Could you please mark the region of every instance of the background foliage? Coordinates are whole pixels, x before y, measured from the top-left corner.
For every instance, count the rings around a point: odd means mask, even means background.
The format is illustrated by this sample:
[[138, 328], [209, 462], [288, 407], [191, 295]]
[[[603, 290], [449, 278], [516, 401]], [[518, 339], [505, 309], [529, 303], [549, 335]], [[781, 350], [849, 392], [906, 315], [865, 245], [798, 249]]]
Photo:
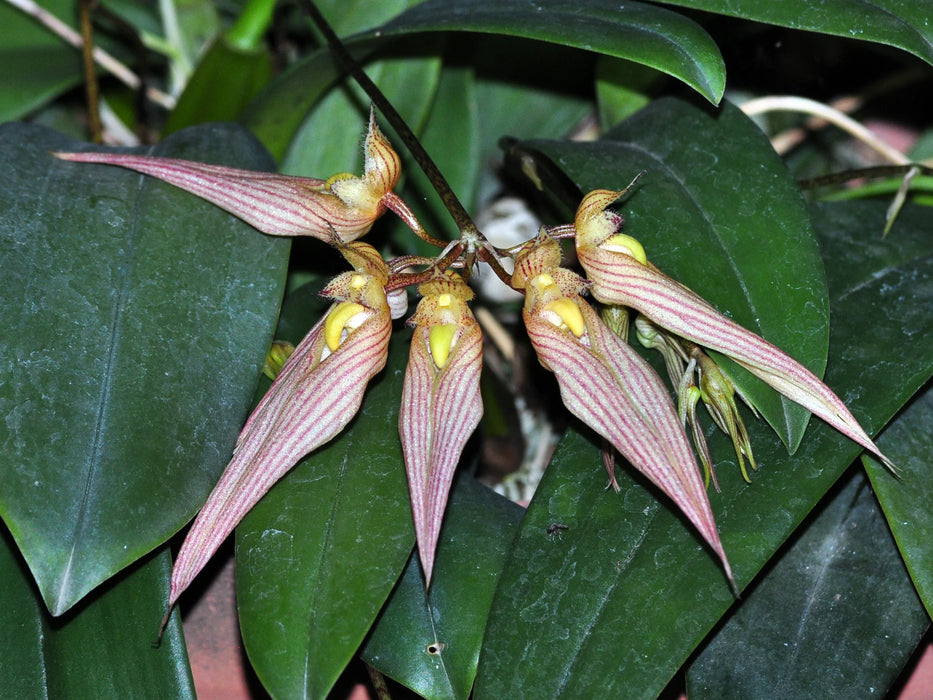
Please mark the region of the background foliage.
[[[607, 491], [598, 445], [590, 431], [560, 415], [553, 386], [520, 344], [514, 360], [484, 375], [485, 418], [453, 492], [429, 595], [411, 553], [414, 539], [396, 426], [407, 331], [396, 330], [388, 363], [347, 432], [300, 463], [246, 518], [236, 533], [237, 596], [245, 648], [266, 691], [275, 697], [325, 697], [356, 655], [423, 697], [605, 696], [654, 697], [681, 673], [692, 697], [861, 696], [892, 686], [929, 626], [933, 599], [930, 375], [933, 371], [933, 243], [928, 180], [920, 177], [888, 236], [882, 238], [889, 195], [828, 202], [823, 189], [805, 197], [795, 179], [874, 163], [845, 136], [782, 113], [752, 122], [736, 105], [748, 97], [791, 91], [825, 101], [856, 94], [860, 119], [911, 132], [916, 161], [933, 152], [929, 119], [904, 98], [930, 89], [933, 38], [924, 2], [643, 2], [478, 0], [327, 2], [318, 5], [417, 133], [470, 211], [480, 212], [503, 193], [522, 195], [545, 222], [567, 222], [583, 190], [624, 187], [640, 169], [648, 171], [623, 205], [627, 232], [643, 241], [653, 262], [820, 373], [904, 472], [898, 481], [843, 438], [735, 369], [766, 420], [747, 419], [760, 469], [746, 485], [724, 436], [709, 435], [722, 490], [709, 496], [743, 597], [735, 601], [715, 560], [677, 513], [639, 475], [619, 467], [621, 493]], [[80, 55], [18, 10], [0, 4], [0, 100], [0, 137], [0, 514], [3, 518], [0, 686], [22, 697], [182, 697], [194, 694], [177, 612], [159, 649], [150, 646], [165, 606], [172, 538], [197, 511], [226, 462], [256, 390], [263, 357], [273, 336], [298, 341], [324, 309], [316, 293], [341, 262], [316, 242], [271, 240], [192, 196], [127, 171], [59, 162], [48, 151], [101, 148], [84, 143]], [[173, 110], [138, 105], [133, 93], [101, 75], [108, 112], [144, 137], [139, 152], [317, 176], [360, 169], [359, 139], [370, 101], [345, 80], [296, 5], [199, 1], [182, 5], [104, 2], [95, 24], [98, 42], [178, 100]], [[477, 481], [516, 397], [565, 433], [526, 511]], [[451, 237], [455, 229], [424, 177], [407, 161], [402, 193], [436, 236]], [[387, 219], [369, 240], [395, 253], [421, 250]], [[802, 125], [812, 129], [795, 149], [777, 156], [769, 136]], [[508, 329], [516, 329], [516, 305], [485, 302]], [[42, 6], [75, 25], [71, 2], [46, 0]]]

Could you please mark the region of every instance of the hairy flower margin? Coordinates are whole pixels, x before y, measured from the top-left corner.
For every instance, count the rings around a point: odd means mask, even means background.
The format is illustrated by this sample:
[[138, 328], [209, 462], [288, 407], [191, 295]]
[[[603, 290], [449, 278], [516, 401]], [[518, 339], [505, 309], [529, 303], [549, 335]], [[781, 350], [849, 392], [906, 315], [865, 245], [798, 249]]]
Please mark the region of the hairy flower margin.
[[[364, 175], [339, 174], [323, 180], [254, 172], [173, 159], [98, 153], [56, 153], [63, 160], [121, 166], [159, 178], [218, 205], [269, 235], [308, 235], [335, 245], [354, 270], [339, 275], [321, 291], [335, 303], [287, 358], [273, 384], [244, 425], [231, 460], [188, 533], [175, 562], [171, 579], [170, 609], [245, 514], [299, 459], [336, 436], [359, 410], [367, 384], [385, 366], [393, 321], [406, 313], [405, 286], [417, 283], [421, 299], [409, 323], [414, 329], [401, 400], [399, 425], [420, 557], [427, 585], [431, 580], [438, 537], [452, 481], [462, 450], [483, 415], [479, 384], [482, 362], [482, 333], [469, 308], [472, 292], [460, 275], [449, 269], [465, 246], [452, 244], [434, 261], [412, 258], [387, 263], [371, 245], [357, 241], [387, 209], [397, 213], [419, 237], [438, 245], [393, 190], [400, 178], [400, 160], [371, 115], [364, 146]], [[681, 509], [719, 558], [730, 583], [734, 583], [702, 479], [683, 424], [688, 419], [696, 439], [695, 405], [702, 399], [733, 438], [737, 455], [755, 465], [746, 433], [735, 410], [732, 386], [701, 350], [705, 347], [725, 354], [871, 452], [894, 470], [837, 396], [812, 373], [776, 347], [726, 318], [701, 297], [651, 266], [639, 241], [619, 232], [623, 217], [608, 209], [626, 190], [596, 190], [584, 196], [572, 225], [545, 229], [516, 252], [512, 287], [525, 293], [523, 321], [541, 364], [555, 374], [565, 406], [652, 481]], [[664, 351], [668, 369], [682, 399], [680, 416], [661, 377], [626, 343], [628, 308], [642, 315], [635, 321], [644, 342]], [[571, 228], [586, 279], [561, 265], [561, 248], [555, 236]], [[424, 273], [403, 275], [391, 271], [423, 263], [430, 267]], [[603, 318], [581, 296], [587, 291], [603, 305]], [[702, 462], [712, 470], [707, 447], [696, 440]], [[692, 382], [694, 369], [700, 374], [700, 388]], [[612, 479], [611, 451], [606, 461]]]

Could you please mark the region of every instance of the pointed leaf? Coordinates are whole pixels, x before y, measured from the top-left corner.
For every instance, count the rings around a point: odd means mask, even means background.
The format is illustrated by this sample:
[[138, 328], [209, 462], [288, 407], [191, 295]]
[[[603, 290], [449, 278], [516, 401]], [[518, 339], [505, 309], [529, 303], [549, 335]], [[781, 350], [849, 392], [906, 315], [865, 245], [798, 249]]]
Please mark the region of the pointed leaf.
[[[279, 298], [289, 243], [269, 239], [217, 208], [175, 188], [121, 168], [61, 162], [50, 155], [53, 150], [99, 150], [37, 127], [13, 123], [0, 128], [0, 161], [7, 165], [0, 174], [0, 251], [2, 312], [0, 410], [7, 420], [0, 422], [0, 509], [54, 614], [64, 612], [95, 586], [164, 541], [195, 513], [226, 463], [268, 347]], [[271, 163], [256, 142], [238, 128], [213, 126], [179, 133], [151, 151], [160, 155], [221, 160], [235, 154], [241, 166], [268, 167]]]
[[194, 691], [178, 613], [173, 615], [158, 648], [153, 647], [160, 617], [164, 614], [171, 561], [167, 550], [136, 565], [95, 591], [82, 604], [61, 618], [52, 618], [45, 608], [29, 572], [6, 528], [0, 525], [0, 582], [3, 590], [3, 604], [0, 608], [0, 619], [5, 641], [0, 662], [0, 685], [6, 698], [57, 698], [61, 699], [151, 697], [194, 698]]
[[690, 699], [771, 696], [794, 697], [866, 697], [873, 694], [883, 695], [912, 655], [930, 622], [918, 598], [864, 473], [857, 469], [841, 488], [833, 490], [831, 498], [764, 578], [743, 601], [691, 666], [687, 676]]
[[933, 618], [933, 549], [929, 536], [933, 529], [933, 514], [929, 506], [933, 499], [933, 482], [930, 457], [933, 453], [933, 389], [929, 387], [915, 398], [885, 430], [879, 438], [879, 442], [903, 470], [903, 482], [894, 482], [884, 475], [885, 468], [874, 460], [867, 460], [868, 473], [911, 577], [929, 615]]
[[725, 68], [716, 45], [701, 27], [682, 15], [646, 3], [628, 2], [623, 6], [608, 0], [587, 0], [570, 5], [559, 0], [540, 0], [532, 7], [520, 0], [427, 0], [383, 26], [382, 35], [406, 31], [471, 31], [532, 38], [624, 58], [653, 67], [681, 80], [715, 104], [721, 98], [725, 81]]
[[[615, 209], [626, 216], [623, 231], [641, 241], [651, 262], [664, 272], [693, 290], [735, 321], [778, 346], [820, 376], [825, 365], [828, 328], [824, 272], [800, 192], [761, 131], [736, 108], [726, 103], [720, 110], [702, 109], [679, 100], [667, 99], [657, 101], [619, 125], [603, 140], [587, 144], [560, 142], [529, 142], [521, 146], [546, 155], [573, 179], [584, 193], [598, 188], [621, 189], [641, 170], [648, 171]], [[797, 448], [810, 414], [777, 394], [738, 366], [728, 363], [726, 371], [772, 425], [792, 451]]]
[[782, 0], [778, 2], [767, 0], [664, 0], [666, 4], [675, 5], [808, 31], [812, 31], [869, 41], [873, 41], [901, 48], [933, 64], [933, 28], [929, 23], [930, 9], [926, 0], [835, 0], [828, 3], [814, 3], [809, 0]]
[[469, 698], [483, 637], [482, 631], [505, 555], [524, 513], [523, 509], [464, 474], [460, 474], [453, 488], [438, 547], [435, 572], [429, 594], [425, 593], [424, 581], [417, 558], [413, 556], [375, 625], [362, 651], [362, 658], [382, 672], [427, 698]]
[[[381, 27], [362, 32], [346, 40], [347, 46], [360, 55], [366, 50], [397, 38], [407, 38], [430, 31], [449, 32], [476, 31], [552, 42], [640, 62], [677, 77], [715, 103], [721, 99], [725, 81], [725, 67], [716, 45], [700, 26], [679, 14], [644, 3], [630, 2], [623, 7], [607, 0], [590, 0], [570, 6], [557, 0], [536, 3], [539, 11], [529, 12], [529, 6], [517, 0], [434, 0], [417, 5]], [[328, 50], [322, 50], [296, 64], [269, 85], [244, 113], [243, 121], [277, 158], [281, 158], [308, 113], [339, 75]], [[496, 131], [496, 139], [504, 132]]]
[[[543, 696], [586, 697], [600, 696], [655, 697], [734, 601], [715, 561], [693, 533], [642, 480], [629, 479], [627, 470], [617, 468], [622, 493], [606, 492], [598, 448], [573, 430], [565, 437], [531, 503], [494, 598], [477, 678], [476, 698], [510, 697], [530, 686]], [[870, 433], [875, 432], [933, 372], [933, 349], [926, 340], [933, 335], [933, 317], [926, 311], [933, 302], [929, 284], [916, 284], [908, 288], [887, 285], [888, 279], [928, 280], [932, 272], [930, 258], [913, 253], [898, 257], [898, 242], [881, 238], [885, 204], [864, 203], [851, 219], [840, 215], [845, 205], [819, 207], [816, 220], [860, 259], [854, 265], [836, 268], [838, 279], [856, 271], [846, 285], [833, 285], [832, 343], [827, 377]], [[772, 431], [759, 422], [746, 422], [760, 468], [748, 486], [740, 478], [730, 443], [718, 433], [709, 440], [723, 492], [710, 496], [722, 541], [740, 586], [748, 583], [856, 456], [860, 448], [821, 422], [815, 420], [798, 452], [790, 457]], [[543, 547], [540, 531], [552, 522], [566, 523], [561, 549]], [[924, 210], [907, 207], [908, 224], [929, 242], [930, 220]], [[859, 275], [873, 269], [889, 270], [880, 279]], [[873, 323], [866, 333], [866, 317]]]

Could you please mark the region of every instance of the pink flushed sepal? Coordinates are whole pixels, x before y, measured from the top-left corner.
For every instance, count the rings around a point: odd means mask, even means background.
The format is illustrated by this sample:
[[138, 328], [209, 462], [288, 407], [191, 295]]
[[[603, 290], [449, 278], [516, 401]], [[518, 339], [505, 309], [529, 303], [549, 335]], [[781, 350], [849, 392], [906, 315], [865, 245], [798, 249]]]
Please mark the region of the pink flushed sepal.
[[556, 241], [540, 237], [534, 247], [517, 258], [513, 284], [527, 292], [523, 316], [530, 339], [542, 365], [553, 372], [557, 378], [563, 402], [572, 413], [610, 443], [636, 468], [668, 495], [696, 528], [719, 558], [730, 581], [734, 585], [731, 569], [721, 542], [699, 470], [669, 393], [659, 376], [632, 348], [604, 325], [599, 316], [580, 295], [587, 283], [571, 271], [559, 267], [560, 251]]
[[387, 208], [391, 208], [407, 219], [416, 221], [402, 201], [392, 192], [401, 175], [401, 161], [371, 115], [367, 135], [364, 142], [365, 164], [362, 178], [344, 172], [326, 180], [244, 170], [177, 159], [106, 153], [54, 153], [59, 158], [70, 161], [120, 166], [155, 177], [211, 202], [245, 221], [264, 233], [281, 236], [309, 236], [331, 242], [335, 234], [343, 242], [352, 241], [366, 233]]
[[480, 378], [482, 363], [482, 336], [479, 326], [466, 304], [474, 295], [467, 285], [452, 271], [421, 284], [419, 288], [422, 298], [410, 323], [415, 326], [404, 383], [399, 420], [399, 428], [411, 496], [412, 509], [420, 557], [427, 585], [431, 582], [435, 553], [449, 491], [464, 446], [478, 424], [483, 412], [480, 394]]
[[236, 525], [270, 488], [306, 454], [327, 442], [343, 429], [359, 409], [368, 381], [385, 367], [391, 330], [391, 315], [384, 288], [388, 276], [386, 266], [374, 248], [358, 241], [342, 248], [344, 255], [356, 270], [336, 277], [321, 293], [337, 301], [294, 350], [281, 372], [248, 420], [239, 437], [232, 458], [189, 531], [173, 566], [169, 605], [173, 605]]
[[623, 222], [620, 215], [604, 209], [623, 193], [607, 190], [597, 190], [584, 197], [575, 220], [577, 256], [591, 284], [590, 293], [600, 302], [634, 308], [661, 328], [697, 344], [728, 356], [783, 395], [807, 409], [837, 430], [876, 455], [895, 473], [895, 466], [877, 447], [838, 396], [814, 374], [779, 348], [726, 317], [696, 293], [661, 272], [648, 262], [643, 248], [637, 240], [616, 232]]

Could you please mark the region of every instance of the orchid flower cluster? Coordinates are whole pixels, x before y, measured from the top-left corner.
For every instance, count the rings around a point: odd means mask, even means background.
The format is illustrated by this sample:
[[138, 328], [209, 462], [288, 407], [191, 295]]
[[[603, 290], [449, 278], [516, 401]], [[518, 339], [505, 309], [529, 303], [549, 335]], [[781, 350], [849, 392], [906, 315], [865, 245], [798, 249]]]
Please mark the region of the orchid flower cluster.
[[[242, 518], [276, 482], [304, 456], [335, 437], [359, 410], [368, 382], [385, 367], [393, 322], [407, 313], [407, 287], [416, 285], [421, 298], [408, 324], [414, 328], [398, 419], [421, 565], [430, 586], [436, 547], [450, 487], [459, 458], [483, 411], [479, 388], [482, 360], [482, 332], [469, 307], [473, 294], [465, 279], [475, 258], [487, 262], [517, 290], [524, 292], [523, 322], [541, 364], [556, 375], [563, 404], [673, 500], [718, 556], [731, 582], [731, 570], [717, 531], [704, 482], [684, 425], [689, 425], [708, 479], [712, 462], [695, 413], [701, 400], [721, 428], [731, 435], [745, 477], [744, 460], [756, 465], [735, 401], [736, 388], [705, 352], [707, 348], [727, 356], [892, 466], [844, 405], [815, 375], [778, 348], [723, 316], [709, 303], [651, 265], [640, 242], [621, 232], [623, 217], [608, 208], [628, 190], [594, 190], [583, 198], [572, 224], [541, 229], [537, 237], [510, 251], [495, 250], [479, 233], [449, 244], [435, 260], [408, 256], [386, 261], [372, 245], [358, 241], [387, 209], [395, 213], [418, 235], [440, 247], [394, 190], [401, 176], [401, 161], [371, 115], [364, 146], [364, 175], [338, 174], [324, 180], [247, 171], [174, 159], [98, 153], [57, 153], [66, 160], [122, 166], [161, 179], [216, 204], [269, 235], [312, 236], [337, 247], [352, 270], [338, 275], [320, 292], [334, 303], [283, 363], [273, 384], [242, 428], [231, 460], [191, 527], [173, 566], [170, 596], [171, 607]], [[661, 378], [627, 341], [629, 311], [633, 311], [638, 340], [661, 351], [678, 396], [678, 408]], [[559, 239], [573, 237], [585, 278], [563, 265]], [[515, 259], [510, 279], [498, 261], [506, 255]], [[611, 450], [606, 459], [611, 484], [615, 485]], [[583, 297], [589, 293], [599, 310]]]

